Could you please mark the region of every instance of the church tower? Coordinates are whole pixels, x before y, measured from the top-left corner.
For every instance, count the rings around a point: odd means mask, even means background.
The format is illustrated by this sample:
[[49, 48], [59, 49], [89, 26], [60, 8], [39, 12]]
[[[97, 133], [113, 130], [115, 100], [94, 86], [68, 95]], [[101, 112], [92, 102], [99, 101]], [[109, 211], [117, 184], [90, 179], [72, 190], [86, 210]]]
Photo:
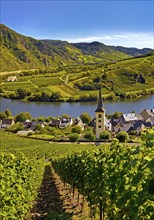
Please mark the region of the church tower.
[[96, 139], [99, 139], [100, 137], [100, 132], [101, 134], [104, 130], [105, 132], [105, 110], [103, 104], [101, 89], [100, 87], [99, 94], [97, 108], [95, 111], [96, 119]]

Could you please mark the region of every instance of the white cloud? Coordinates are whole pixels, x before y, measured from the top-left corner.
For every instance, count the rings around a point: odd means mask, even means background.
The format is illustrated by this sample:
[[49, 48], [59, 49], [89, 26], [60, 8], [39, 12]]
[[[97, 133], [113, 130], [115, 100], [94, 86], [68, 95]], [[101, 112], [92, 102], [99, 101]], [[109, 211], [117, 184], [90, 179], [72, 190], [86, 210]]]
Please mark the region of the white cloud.
[[98, 41], [103, 43], [107, 45], [113, 45], [117, 46], [118, 45], [128, 47], [132, 47], [143, 48], [147, 47], [150, 48], [154, 48], [154, 37], [153, 33], [118, 33], [114, 34], [110, 34], [106, 35], [94, 36], [81, 37], [69, 39], [62, 39], [72, 43], [81, 42], [89, 42]]

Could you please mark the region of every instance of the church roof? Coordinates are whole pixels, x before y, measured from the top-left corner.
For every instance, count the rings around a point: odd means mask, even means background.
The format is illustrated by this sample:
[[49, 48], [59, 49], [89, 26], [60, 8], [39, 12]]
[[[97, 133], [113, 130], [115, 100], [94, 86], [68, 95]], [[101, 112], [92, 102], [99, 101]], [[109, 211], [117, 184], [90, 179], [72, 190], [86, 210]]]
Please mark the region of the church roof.
[[100, 87], [99, 94], [97, 107], [95, 111], [96, 112], [105, 112], [103, 104], [102, 96], [101, 89]]

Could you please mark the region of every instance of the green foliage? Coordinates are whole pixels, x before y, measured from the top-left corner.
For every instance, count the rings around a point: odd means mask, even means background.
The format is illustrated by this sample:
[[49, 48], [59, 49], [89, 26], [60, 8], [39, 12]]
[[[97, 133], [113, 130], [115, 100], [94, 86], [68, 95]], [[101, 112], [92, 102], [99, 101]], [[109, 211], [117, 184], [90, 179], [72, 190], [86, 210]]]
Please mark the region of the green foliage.
[[8, 128], [6, 130], [11, 132], [16, 133], [19, 131], [24, 129], [23, 125], [20, 123], [18, 122], [12, 125]]
[[109, 131], [103, 131], [100, 135], [100, 140], [102, 140], [106, 141], [110, 139], [110, 135], [111, 136]]
[[86, 113], [82, 113], [80, 116], [81, 119], [83, 123], [89, 124], [92, 119], [91, 118], [89, 114], [85, 112]]
[[69, 135], [69, 139], [71, 142], [75, 142], [79, 140], [79, 134], [77, 133], [72, 133]]
[[84, 139], [90, 141], [96, 140], [95, 139], [95, 134], [91, 131], [87, 130], [89, 131], [86, 131], [85, 135], [84, 133]]
[[69, 118], [71, 117], [67, 114], [63, 114], [62, 113], [61, 118]]
[[31, 114], [28, 112], [23, 112], [19, 113], [19, 114], [15, 116], [15, 121], [18, 122], [24, 122], [28, 119], [31, 119]]
[[121, 131], [117, 133], [116, 138], [121, 142], [126, 142], [129, 138], [129, 137], [128, 133], [124, 131]]
[[80, 134], [82, 132], [82, 128], [78, 125], [74, 125], [76, 126], [73, 126], [71, 131], [72, 133], [76, 133]]
[[24, 156], [23, 155], [19, 158], [9, 153], [1, 153], [0, 156], [0, 165], [1, 181], [0, 196], [1, 200], [0, 211], [0, 218], [3, 219], [25, 219], [25, 217], [31, 206], [33, 200], [36, 196], [37, 194], [37, 190], [40, 185], [42, 180], [41, 175], [38, 175], [43, 172], [43, 164], [41, 160], [39, 161], [35, 161], [37, 160], [31, 161], [29, 160]]
[[17, 94], [16, 98], [20, 99], [24, 99], [26, 96], [30, 96], [31, 95], [31, 91], [29, 89], [23, 88], [18, 88], [16, 92]]
[[8, 109], [6, 109], [5, 112], [6, 117], [8, 118], [12, 117], [12, 114], [10, 110]]
[[0, 112], [0, 120], [1, 120], [5, 118], [7, 118], [7, 116], [4, 112]]
[[103, 150], [98, 149], [91, 152], [83, 152], [71, 155], [72, 156], [66, 157], [56, 158], [52, 160], [53, 167], [60, 176], [63, 181], [69, 183], [74, 188], [78, 188], [79, 193], [81, 193], [89, 204], [89, 206], [96, 210], [99, 206], [100, 210], [100, 220], [103, 215], [107, 219], [153, 219], [153, 193], [152, 189], [153, 183], [153, 165], [154, 147], [150, 148], [144, 144], [138, 147], [134, 146], [129, 147], [121, 144], [115, 139], [108, 150], [105, 146]]

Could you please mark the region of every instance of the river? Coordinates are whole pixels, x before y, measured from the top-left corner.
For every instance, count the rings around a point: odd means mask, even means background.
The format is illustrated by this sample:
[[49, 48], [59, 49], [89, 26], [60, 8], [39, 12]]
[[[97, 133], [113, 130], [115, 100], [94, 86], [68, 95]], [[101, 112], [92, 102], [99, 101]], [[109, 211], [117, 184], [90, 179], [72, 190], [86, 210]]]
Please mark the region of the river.
[[[2, 98], [0, 98], [0, 111], [2, 112], [6, 110], [6, 109], [10, 109], [13, 115], [15, 115], [21, 112], [26, 111], [31, 113], [32, 117], [36, 117], [43, 116], [47, 117], [50, 116], [59, 116], [66, 113], [72, 117], [76, 117], [83, 113], [83, 112], [87, 112], [92, 116], [90, 117], [94, 117], [95, 111], [97, 104], [96, 102], [88, 102], [72, 103], [62, 102], [58, 103], [38, 102], [26, 102], [19, 100], [14, 100]], [[109, 101], [105, 101], [104, 104], [105, 109], [107, 114], [112, 113], [116, 111], [127, 113], [131, 112], [133, 110], [138, 113], [143, 109], [149, 109], [154, 108], [154, 95], [150, 96], [149, 96], [136, 99]]]

